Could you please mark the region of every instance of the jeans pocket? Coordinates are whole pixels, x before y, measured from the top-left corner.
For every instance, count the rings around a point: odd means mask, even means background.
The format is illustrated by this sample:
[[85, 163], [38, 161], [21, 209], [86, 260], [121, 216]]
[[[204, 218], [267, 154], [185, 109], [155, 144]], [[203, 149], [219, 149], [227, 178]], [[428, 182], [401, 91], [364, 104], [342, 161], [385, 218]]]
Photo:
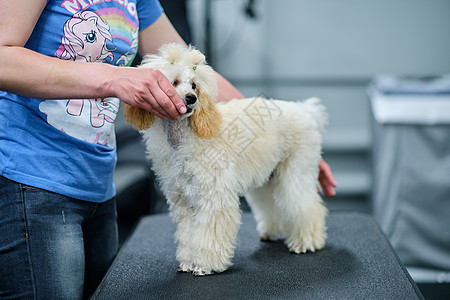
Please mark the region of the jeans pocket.
[[20, 184], [21, 188], [23, 191], [32, 192], [42, 192], [45, 191], [39, 188], [23, 184]]

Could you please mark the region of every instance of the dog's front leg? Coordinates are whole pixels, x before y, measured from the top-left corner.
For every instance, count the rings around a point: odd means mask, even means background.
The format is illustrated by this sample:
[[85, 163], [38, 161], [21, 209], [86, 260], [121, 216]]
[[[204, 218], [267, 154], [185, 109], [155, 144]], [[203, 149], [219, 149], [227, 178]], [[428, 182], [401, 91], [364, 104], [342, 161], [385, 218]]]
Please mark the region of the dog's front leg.
[[194, 268], [193, 266], [192, 239], [192, 219], [193, 211], [186, 201], [181, 192], [168, 194], [168, 202], [170, 206], [169, 208], [172, 214], [173, 220], [177, 225], [174, 237], [178, 245], [177, 246], [176, 257], [180, 264], [177, 269], [180, 272], [192, 272]]
[[193, 227], [192, 216], [192, 209], [185, 207], [177, 207], [176, 211], [178, 216], [177, 221], [177, 229], [175, 233], [175, 238], [178, 244], [176, 253], [176, 257], [180, 264], [177, 269], [180, 272], [192, 272], [194, 269], [194, 258], [195, 254], [192, 243], [193, 243], [192, 238]]
[[235, 244], [240, 222], [240, 215], [238, 198], [236, 195], [235, 199], [215, 199], [210, 201], [226, 202], [228, 204], [217, 207], [214, 205], [205, 205], [195, 213], [195, 222], [193, 236], [193, 247], [192, 252], [195, 256], [194, 261], [195, 268], [193, 274], [197, 276], [211, 274], [214, 272], [223, 272], [231, 265], [231, 261], [234, 255]]

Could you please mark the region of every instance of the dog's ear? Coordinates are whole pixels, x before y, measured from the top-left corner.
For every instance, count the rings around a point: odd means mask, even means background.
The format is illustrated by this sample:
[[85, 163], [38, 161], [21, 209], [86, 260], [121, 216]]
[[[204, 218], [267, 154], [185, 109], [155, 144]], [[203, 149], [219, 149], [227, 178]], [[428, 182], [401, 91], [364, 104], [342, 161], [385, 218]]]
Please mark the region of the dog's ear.
[[153, 123], [155, 119], [155, 115], [143, 109], [132, 106], [125, 104], [124, 107], [125, 110], [124, 113], [126, 120], [127, 124], [131, 124], [134, 129], [139, 130], [144, 130], [150, 128]]
[[200, 106], [194, 110], [193, 114], [190, 118], [192, 127], [194, 131], [198, 137], [208, 139], [219, 135], [221, 127], [222, 119], [221, 115], [216, 106], [213, 99], [205, 92], [200, 90], [198, 94], [200, 103]]
[[193, 70], [197, 73], [197, 77], [199, 89], [198, 89], [197, 94], [200, 106], [195, 109], [193, 114], [191, 117], [191, 125], [197, 135], [202, 138], [209, 138], [218, 136], [220, 133], [222, 121], [222, 117], [216, 106], [215, 101], [218, 91], [217, 81], [215, 72], [211, 67], [206, 64], [205, 57], [200, 51], [190, 48], [187, 54], [187, 59], [192, 65]]

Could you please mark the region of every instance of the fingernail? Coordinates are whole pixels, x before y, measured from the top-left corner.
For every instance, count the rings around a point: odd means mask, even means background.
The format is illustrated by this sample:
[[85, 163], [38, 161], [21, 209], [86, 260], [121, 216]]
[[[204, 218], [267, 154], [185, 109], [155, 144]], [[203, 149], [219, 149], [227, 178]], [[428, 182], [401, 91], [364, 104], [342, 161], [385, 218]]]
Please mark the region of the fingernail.
[[180, 107], [179, 111], [181, 111], [179, 112], [183, 114], [186, 113], [187, 110], [185, 106], [181, 106], [183, 107]]

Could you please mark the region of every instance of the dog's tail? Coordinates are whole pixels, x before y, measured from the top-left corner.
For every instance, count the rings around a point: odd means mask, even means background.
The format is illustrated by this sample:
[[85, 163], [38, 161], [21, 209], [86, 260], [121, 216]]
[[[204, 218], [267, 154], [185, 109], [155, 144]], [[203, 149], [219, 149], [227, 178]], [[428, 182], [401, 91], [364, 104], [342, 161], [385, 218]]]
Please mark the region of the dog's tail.
[[308, 111], [311, 114], [319, 129], [323, 132], [328, 122], [328, 114], [326, 110], [326, 107], [322, 104], [320, 99], [318, 98], [312, 97], [314, 98], [309, 98], [304, 101], [303, 100], [303, 105], [304, 109]]

